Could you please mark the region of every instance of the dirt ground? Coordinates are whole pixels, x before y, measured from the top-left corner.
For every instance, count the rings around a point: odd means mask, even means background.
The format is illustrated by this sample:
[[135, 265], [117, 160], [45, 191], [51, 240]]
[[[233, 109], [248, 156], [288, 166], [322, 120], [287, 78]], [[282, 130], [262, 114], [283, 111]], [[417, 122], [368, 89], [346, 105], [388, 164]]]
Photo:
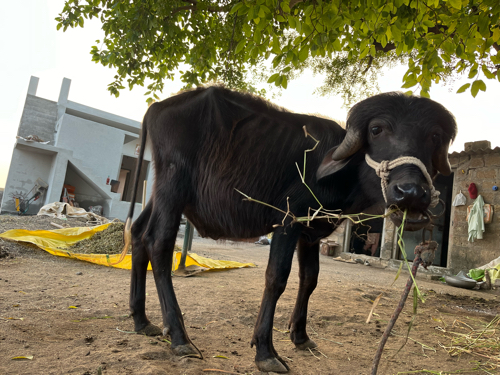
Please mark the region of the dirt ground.
[[[204, 355], [205, 360], [175, 357], [169, 348], [168, 337], [148, 337], [132, 333], [133, 321], [128, 316], [129, 271], [99, 266], [71, 259], [55, 257], [33, 246], [0, 241], [3, 256], [0, 260], [0, 374], [201, 374], [208, 373], [259, 374], [254, 364], [255, 351], [249, 345], [264, 285], [264, 276], [269, 247], [250, 243], [224, 243], [195, 239], [192, 252], [209, 257], [255, 263], [259, 267], [215, 272], [206, 272], [190, 278], [174, 278], [174, 285], [190, 337]], [[286, 331], [298, 288], [297, 267], [295, 263], [285, 292], [278, 303], [275, 319], [274, 344], [279, 354], [288, 361], [292, 374], [368, 374], [381, 335], [400, 297], [408, 274], [404, 273], [391, 287], [396, 271], [334, 261], [331, 257], [321, 256], [320, 282], [310, 301], [308, 333], [318, 345], [318, 350], [302, 352], [295, 349]], [[500, 311], [500, 297], [497, 291], [474, 291], [450, 287], [437, 281], [431, 281], [421, 274], [417, 282], [426, 296], [426, 304], [421, 304], [407, 344], [396, 354], [403, 342], [412, 314], [412, 301], [408, 302], [386, 346], [379, 369], [379, 374], [467, 373], [474, 374], [500, 373], [485, 356], [486, 351], [451, 357], [442, 346], [450, 346], [452, 331], [464, 335], [468, 332], [467, 325], [475, 329], [484, 328]], [[34, 217], [21, 218], [1, 215], [0, 220], [0, 233], [11, 228], [51, 229], [50, 221], [74, 226], [83, 224], [76, 220], [63, 221]], [[147, 289], [147, 313], [152, 322], [161, 326], [161, 314], [153, 278], [149, 273]], [[380, 292], [383, 296], [370, 323], [365, 323], [373, 301]], [[34, 356], [31, 360], [13, 360], [17, 356]], [[500, 333], [497, 325], [496, 342], [500, 346]]]

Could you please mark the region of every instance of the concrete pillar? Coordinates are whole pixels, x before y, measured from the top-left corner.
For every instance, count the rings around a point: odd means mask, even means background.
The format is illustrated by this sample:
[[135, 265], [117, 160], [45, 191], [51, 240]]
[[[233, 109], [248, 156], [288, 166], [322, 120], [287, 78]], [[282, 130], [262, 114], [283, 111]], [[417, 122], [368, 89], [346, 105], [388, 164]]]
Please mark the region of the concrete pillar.
[[64, 78], [62, 82], [61, 88], [58, 100], [58, 105], [64, 105], [67, 103], [68, 99], [71, 82], [71, 80], [67, 78]]
[[49, 187], [46, 196], [46, 200], [45, 204], [59, 201], [63, 187], [67, 169], [68, 160], [68, 156], [60, 153], [54, 157], [52, 164], [48, 182]]
[[34, 76], [31, 76], [29, 83], [28, 90], [28, 94], [31, 95], [36, 96], [37, 88], [39, 82], [39, 78]]
[[349, 252], [350, 250], [351, 233], [352, 229], [352, 221], [348, 219], [345, 219], [346, 224], [345, 228], [344, 237], [343, 248], [343, 252]]
[[397, 232], [397, 229], [394, 224], [387, 216], [384, 220], [382, 235], [381, 247], [380, 258], [387, 260], [395, 257], [395, 247], [397, 247], [397, 240], [395, 240], [395, 236]]
[[66, 109], [68, 100], [69, 93], [71, 82], [71, 80], [67, 78], [64, 78], [62, 83], [60, 92], [57, 104], [57, 120], [55, 126], [54, 144], [57, 146], [58, 142], [59, 129], [60, 129]]

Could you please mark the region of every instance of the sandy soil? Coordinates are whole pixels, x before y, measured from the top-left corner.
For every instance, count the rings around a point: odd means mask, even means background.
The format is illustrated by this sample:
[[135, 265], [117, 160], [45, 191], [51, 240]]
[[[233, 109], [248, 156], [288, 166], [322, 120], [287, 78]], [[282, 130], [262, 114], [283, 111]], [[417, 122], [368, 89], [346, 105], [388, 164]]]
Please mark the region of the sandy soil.
[[[249, 345], [262, 294], [269, 247], [247, 243], [217, 243], [213, 241], [194, 239], [193, 252], [219, 259], [227, 259], [254, 263], [259, 267], [217, 272], [206, 272], [190, 278], [174, 278], [174, 284], [190, 337], [204, 354], [205, 360], [175, 357], [169, 348], [168, 337], [148, 337], [129, 332], [133, 329], [132, 319], [128, 317], [129, 271], [104, 267], [70, 259], [54, 257], [32, 246], [0, 241], [0, 246], [7, 256], [0, 259], [0, 374], [171, 374], [236, 373], [259, 374], [253, 363], [255, 352]], [[286, 358], [293, 374], [368, 374], [380, 337], [400, 297], [408, 274], [403, 274], [391, 287], [396, 271], [334, 261], [331, 257], [321, 256], [320, 282], [311, 299], [308, 330], [311, 338], [319, 344], [318, 351], [298, 352], [291, 343], [286, 332], [298, 288], [296, 263], [292, 271], [287, 289], [278, 304], [275, 320], [274, 343], [279, 354]], [[399, 353], [395, 354], [403, 342], [412, 314], [411, 301], [407, 304], [382, 357], [379, 374], [429, 373], [422, 369], [446, 374], [465, 370], [476, 374], [497, 373], [484, 357], [465, 353], [458, 357], [450, 357], [441, 345], [449, 346], [451, 334], [440, 331], [438, 326], [452, 332], [451, 325], [460, 321], [477, 328], [482, 327], [500, 313], [498, 291], [472, 291], [455, 288], [427, 279], [423, 274], [418, 279], [420, 288], [426, 293], [426, 303], [421, 305], [408, 342]], [[54, 220], [0, 216], [0, 233], [15, 226], [30, 229], [52, 229], [49, 223]], [[152, 322], [161, 326], [161, 315], [153, 277], [149, 274], [147, 289], [147, 311]], [[370, 324], [365, 323], [374, 298], [383, 291], [383, 297]], [[16, 356], [33, 356], [33, 360], [12, 360]], [[463, 328], [456, 327], [455, 331], [466, 333]], [[74, 226], [82, 223], [64, 222]]]

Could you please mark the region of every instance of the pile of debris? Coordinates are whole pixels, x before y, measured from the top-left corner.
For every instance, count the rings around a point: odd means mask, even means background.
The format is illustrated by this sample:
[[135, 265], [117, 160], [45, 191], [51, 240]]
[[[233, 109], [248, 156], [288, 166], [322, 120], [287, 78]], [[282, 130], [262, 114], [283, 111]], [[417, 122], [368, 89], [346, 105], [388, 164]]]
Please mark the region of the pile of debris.
[[78, 242], [69, 248], [64, 249], [74, 253], [91, 254], [118, 254], [122, 252], [124, 241], [123, 243], [124, 223], [120, 222], [113, 222], [104, 230], [95, 234], [89, 238]]

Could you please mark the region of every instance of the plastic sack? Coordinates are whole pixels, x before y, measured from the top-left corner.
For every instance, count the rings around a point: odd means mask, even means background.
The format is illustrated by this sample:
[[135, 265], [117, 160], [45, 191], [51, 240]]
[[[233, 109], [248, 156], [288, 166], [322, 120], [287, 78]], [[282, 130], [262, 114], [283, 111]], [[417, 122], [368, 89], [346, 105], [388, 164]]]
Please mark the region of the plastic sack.
[[466, 205], [466, 196], [460, 191], [455, 197], [452, 204], [454, 206], [459, 206]]

